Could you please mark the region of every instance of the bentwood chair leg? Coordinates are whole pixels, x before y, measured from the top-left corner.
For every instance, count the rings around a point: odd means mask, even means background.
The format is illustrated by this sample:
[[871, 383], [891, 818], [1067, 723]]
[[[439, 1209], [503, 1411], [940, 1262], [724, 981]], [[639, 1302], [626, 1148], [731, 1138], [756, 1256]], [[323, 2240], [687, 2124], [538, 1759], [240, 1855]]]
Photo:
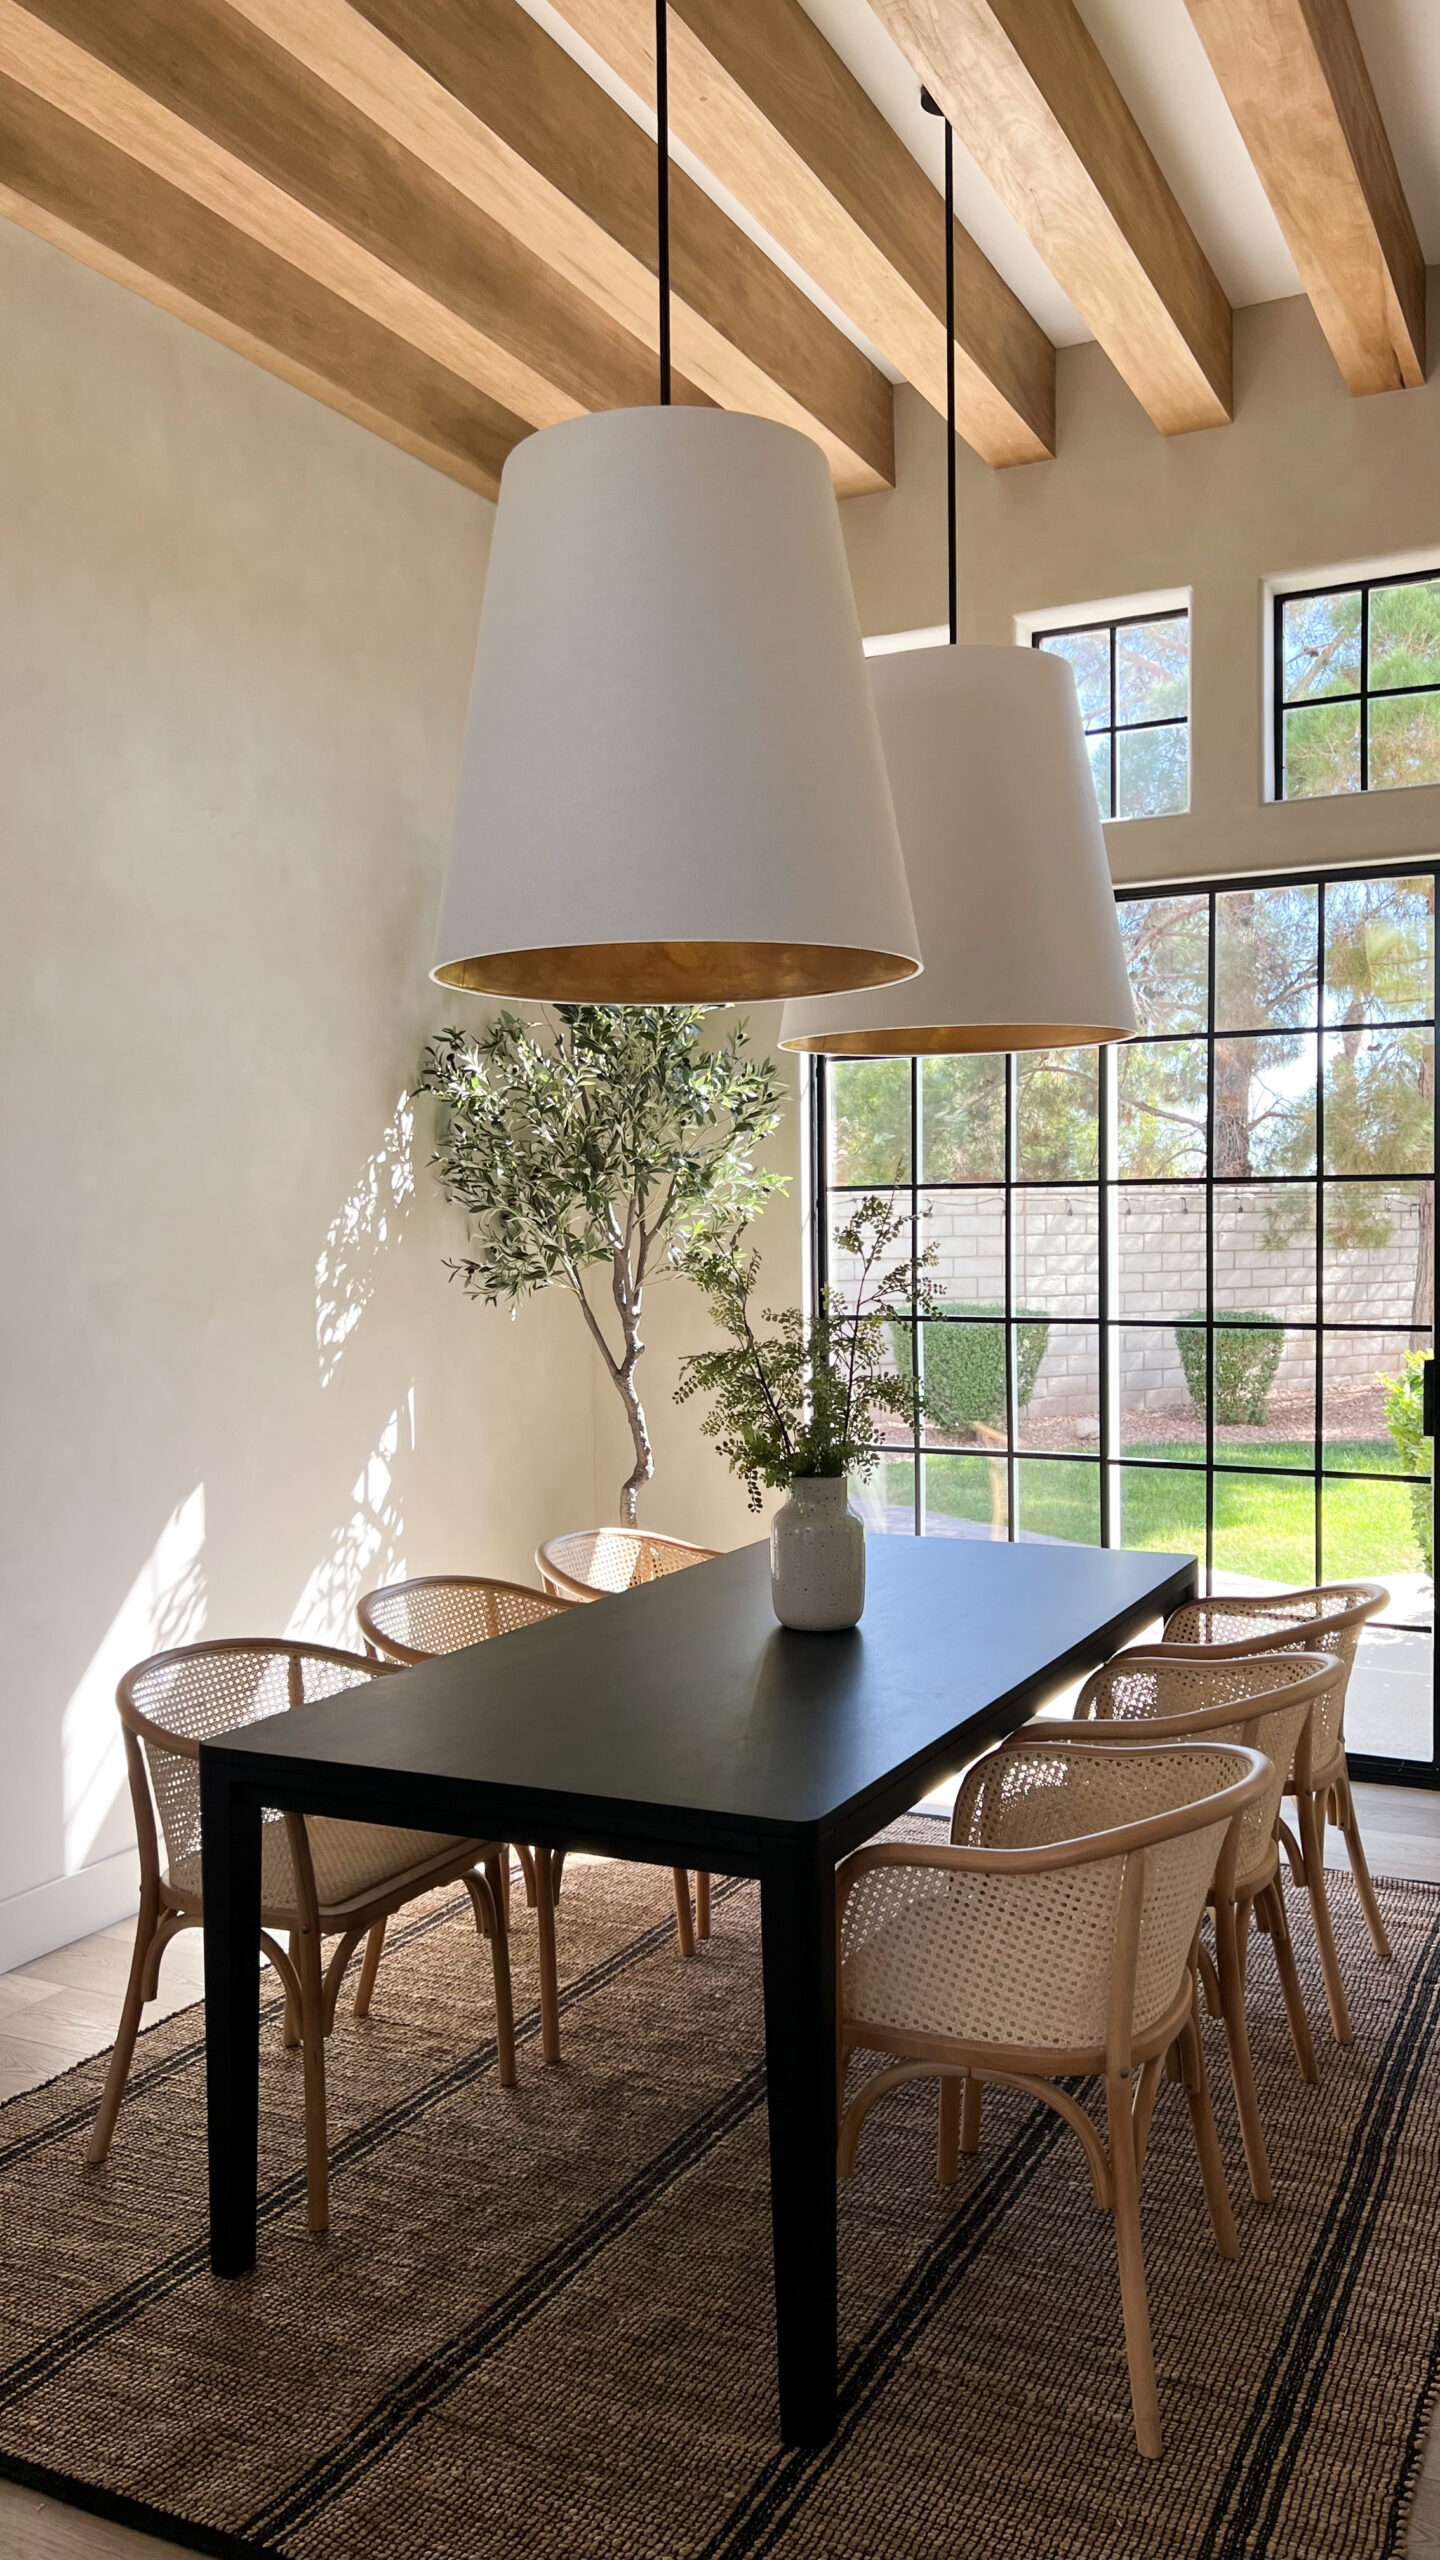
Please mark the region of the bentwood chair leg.
[[99, 2166], [107, 2157], [129, 2073], [145, 1998], [145, 1978], [153, 1943], [158, 1936], [158, 1895], [153, 1888], [142, 1899], [121, 2017], [97, 2115], [86, 2154], [86, 2166]]
[[[297, 2049], [302, 2043], [302, 2022], [287, 1985], [283, 2035], [283, 2043], [286, 2050]], [[291, 1930], [287, 1937], [287, 1948], [292, 1966], [298, 1977], [300, 1965], [299, 1931]]]
[[503, 1902], [502, 1863], [498, 1857], [487, 1860], [484, 1873], [474, 1872], [465, 1878], [475, 1913], [478, 1932], [489, 1940], [492, 1962], [496, 2018], [497, 2074], [501, 2087], [514, 2087], [516, 2080], [512, 1986]]
[[695, 1923], [697, 1940], [707, 1941], [711, 1933], [711, 1878], [708, 1872], [697, 1872], [695, 1879]]
[[1181, 2068], [1207, 2203], [1218, 2250], [1222, 2258], [1238, 2258], [1240, 2243], [1227, 2187], [1204, 2066], [1197, 2001], [1178, 2040]]
[[1311, 1792], [1303, 1792], [1297, 1799], [1306, 1882], [1334, 2039], [1343, 2046], [1352, 2042], [1352, 2030], [1347, 1999], [1338, 1961], [1328, 1903], [1323, 1855], [1324, 1824], [1323, 1799]]
[[1219, 1899], [1214, 1914], [1223, 2015], [1237, 2109], [1251, 2191], [1258, 2201], [1273, 2201], [1273, 2188], [1254, 2082], [1245, 2013], [1244, 1971], [1240, 1933], [1243, 1918], [1232, 1901]]
[[328, 2146], [324, 2046], [324, 2003], [320, 1937], [316, 1927], [303, 1926], [290, 1935], [301, 1989], [301, 2040], [303, 2053], [307, 2204], [308, 2228], [315, 2234], [328, 2230]]
[[541, 2056], [546, 2064], [558, 2063], [561, 2059], [554, 1891], [554, 1869], [557, 1853], [539, 1846], [534, 1851], [541, 2020]]
[[1381, 1961], [1389, 1961], [1392, 1952], [1371, 1877], [1354, 1807], [1353, 1794], [1347, 1771], [1336, 1791], [1339, 1803], [1340, 1826], [1347, 1845], [1352, 1873], [1376, 1953]]
[[524, 1879], [527, 1907], [535, 1908], [537, 1899], [535, 1862], [530, 1849], [525, 1845], [516, 1843], [515, 1848]]
[[1294, 2050], [1302, 2081], [1314, 2084], [1317, 2076], [1310, 2031], [1294, 1957], [1279, 1871], [1260, 1899], [1266, 1915]]
[[373, 1925], [368, 1934], [354, 2001], [354, 2015], [362, 2018], [368, 2016], [386, 1933], [387, 1920], [383, 1917]]
[[968, 2072], [964, 2078], [960, 2117], [959, 2148], [964, 2156], [974, 2156], [980, 2149], [982, 2098], [982, 2081]]
[[963, 2091], [968, 2083], [952, 2072], [941, 2073], [939, 2084], [939, 2114], [937, 2160], [938, 2183], [949, 2186], [955, 2183], [958, 2172]]
[[682, 1958], [692, 1958], [695, 1953], [695, 1938], [692, 1917], [689, 1875], [687, 1869], [676, 1867], [673, 1872], [679, 1946]]
[[1163, 2449], [1150, 2330], [1139, 2212], [1139, 2182], [1129, 2081], [1106, 2074], [1108, 2149], [1114, 2196], [1114, 2219], [1126, 2346], [1137, 2448], [1144, 2458], [1158, 2458]]

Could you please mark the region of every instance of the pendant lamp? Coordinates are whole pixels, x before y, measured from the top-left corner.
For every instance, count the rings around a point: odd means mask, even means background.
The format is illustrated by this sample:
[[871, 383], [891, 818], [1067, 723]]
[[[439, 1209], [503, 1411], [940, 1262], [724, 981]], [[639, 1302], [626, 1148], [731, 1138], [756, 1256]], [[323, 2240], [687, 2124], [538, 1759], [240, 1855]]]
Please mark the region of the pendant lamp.
[[887, 654], [870, 661], [869, 671], [926, 967], [923, 977], [884, 989], [786, 1003], [779, 1040], [784, 1048], [839, 1055], [916, 1055], [1069, 1046], [1128, 1038], [1136, 1025], [1073, 672], [1065, 659], [1029, 648], [958, 646], [954, 313], [953, 134], [945, 121], [946, 312], [948, 361], [947, 488], [950, 646]]
[[520, 999], [617, 1003], [715, 1003], [874, 987], [918, 972], [919, 948], [828, 467], [814, 442], [777, 422], [670, 402], [666, 2], [659, 0], [656, 29], [659, 148], [660, 406], [583, 417], [530, 435], [505, 462], [468, 714], [454, 834], [431, 975], [449, 985]]

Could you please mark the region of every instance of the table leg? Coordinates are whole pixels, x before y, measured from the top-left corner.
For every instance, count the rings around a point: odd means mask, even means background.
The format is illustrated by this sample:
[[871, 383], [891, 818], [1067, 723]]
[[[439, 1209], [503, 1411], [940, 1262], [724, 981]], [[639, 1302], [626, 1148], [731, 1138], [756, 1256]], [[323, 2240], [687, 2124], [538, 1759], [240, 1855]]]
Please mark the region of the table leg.
[[781, 2428], [786, 2443], [823, 2444], [835, 2431], [838, 2336], [835, 2156], [836, 2138], [835, 2046], [836, 2025], [834, 1866], [812, 1843], [798, 1842], [777, 1853], [762, 1875], [761, 1902], [772, 2216]]
[[237, 2277], [255, 2264], [259, 2070], [258, 2044], [261, 1829], [261, 1807], [249, 1789], [230, 1778], [223, 1761], [211, 1761], [201, 1749], [202, 1869], [211, 2266], [217, 2277]]

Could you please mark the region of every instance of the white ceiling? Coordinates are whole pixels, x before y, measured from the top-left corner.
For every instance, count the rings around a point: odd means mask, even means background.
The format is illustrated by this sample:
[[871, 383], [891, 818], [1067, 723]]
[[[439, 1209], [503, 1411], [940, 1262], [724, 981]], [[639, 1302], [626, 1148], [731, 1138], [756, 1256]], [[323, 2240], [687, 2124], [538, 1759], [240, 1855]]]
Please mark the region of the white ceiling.
[[1427, 264], [1440, 264], [1440, 0], [1351, 0], [1351, 9]]

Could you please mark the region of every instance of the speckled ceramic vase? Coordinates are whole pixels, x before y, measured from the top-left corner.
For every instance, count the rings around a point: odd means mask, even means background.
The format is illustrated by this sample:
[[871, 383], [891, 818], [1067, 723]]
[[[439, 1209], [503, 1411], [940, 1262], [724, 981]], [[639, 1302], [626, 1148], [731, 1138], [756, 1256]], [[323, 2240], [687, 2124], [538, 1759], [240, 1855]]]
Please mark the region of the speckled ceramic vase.
[[793, 1478], [789, 1497], [774, 1516], [771, 1526], [772, 1596], [779, 1623], [794, 1630], [815, 1632], [847, 1630], [860, 1620], [865, 1600], [865, 1531], [862, 1521], [849, 1506], [847, 1480], [840, 1477]]

